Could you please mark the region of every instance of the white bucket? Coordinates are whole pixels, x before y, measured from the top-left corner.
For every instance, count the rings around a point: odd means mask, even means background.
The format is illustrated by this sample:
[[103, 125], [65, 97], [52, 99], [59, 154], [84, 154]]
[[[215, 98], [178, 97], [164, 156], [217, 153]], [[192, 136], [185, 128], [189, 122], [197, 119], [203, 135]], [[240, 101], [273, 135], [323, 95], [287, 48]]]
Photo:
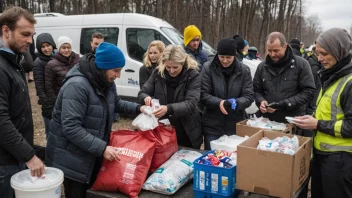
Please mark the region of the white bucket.
[[33, 182], [30, 176], [30, 170], [24, 170], [12, 176], [11, 181], [11, 185], [14, 189], [16, 198], [61, 198], [61, 185], [64, 179], [64, 175], [62, 171], [58, 169], [49, 167], [45, 167], [45, 174], [46, 174], [45, 178], [40, 178]]

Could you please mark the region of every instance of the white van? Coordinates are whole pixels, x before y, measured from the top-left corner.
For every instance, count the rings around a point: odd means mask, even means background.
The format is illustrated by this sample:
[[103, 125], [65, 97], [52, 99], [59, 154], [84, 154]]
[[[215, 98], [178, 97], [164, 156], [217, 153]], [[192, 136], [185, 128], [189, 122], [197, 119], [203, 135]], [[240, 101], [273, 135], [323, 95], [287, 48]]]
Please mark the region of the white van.
[[[74, 15], [68, 16], [56, 13], [43, 13], [34, 15], [37, 21], [36, 27], [36, 35], [43, 33], [50, 33], [56, 41], [59, 36], [67, 36], [73, 40], [73, 50], [83, 55], [91, 51], [90, 41], [92, 33], [99, 32], [105, 36], [105, 41], [115, 44], [122, 50], [126, 58], [126, 65], [122, 71], [121, 78], [115, 80], [119, 95], [123, 98], [129, 100], [135, 100], [140, 89], [139, 84], [139, 70], [142, 65], [143, 56], [152, 40], [162, 40], [166, 45], [173, 44], [183, 45], [183, 37], [172, 25], [161, 19], [146, 15], [133, 13], [104, 14], [84, 15]], [[211, 48], [208, 44], [203, 41], [203, 47], [208, 56], [215, 55], [215, 50]]]

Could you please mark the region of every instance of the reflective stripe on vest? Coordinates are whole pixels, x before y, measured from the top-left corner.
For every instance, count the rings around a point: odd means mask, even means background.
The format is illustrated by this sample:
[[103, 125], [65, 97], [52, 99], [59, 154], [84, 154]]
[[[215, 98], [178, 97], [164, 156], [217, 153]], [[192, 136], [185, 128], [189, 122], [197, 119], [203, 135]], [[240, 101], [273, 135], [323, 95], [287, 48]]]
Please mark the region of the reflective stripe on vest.
[[324, 133], [317, 131], [316, 135], [314, 138], [314, 145], [316, 149], [323, 151], [330, 152], [343, 151], [352, 152], [352, 138], [342, 138], [341, 133], [343, 120], [344, 118], [344, 113], [341, 107], [340, 100], [340, 96], [346, 85], [352, 78], [352, 73], [343, 77], [338, 80], [326, 90], [323, 96], [321, 89], [317, 101], [317, 108], [315, 114], [316, 119], [321, 120], [328, 120], [326, 121], [334, 120], [334, 130], [329, 134]]

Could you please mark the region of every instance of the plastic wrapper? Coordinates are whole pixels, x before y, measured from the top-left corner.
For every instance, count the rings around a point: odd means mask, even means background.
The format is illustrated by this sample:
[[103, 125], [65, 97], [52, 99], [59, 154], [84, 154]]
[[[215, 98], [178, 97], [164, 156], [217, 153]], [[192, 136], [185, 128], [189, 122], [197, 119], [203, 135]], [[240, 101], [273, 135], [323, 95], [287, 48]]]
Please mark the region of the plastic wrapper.
[[199, 152], [187, 150], [178, 151], [167, 161], [151, 175], [143, 185], [143, 189], [163, 194], [168, 195], [174, 194], [178, 190], [186, 183], [193, 178], [193, 161], [202, 155]]
[[244, 137], [241, 137], [236, 135], [226, 136], [228, 135], [224, 135], [219, 138], [219, 139], [211, 141], [210, 144], [212, 150], [225, 150], [230, 153], [234, 151], [237, 151], [237, 146], [243, 142], [247, 139], [248, 139], [248, 136]]
[[257, 118], [255, 115], [254, 118], [249, 119], [246, 124], [249, 126], [264, 129], [271, 130], [282, 131], [286, 129], [286, 125], [284, 123], [280, 123], [273, 121], [268, 120], [270, 119], [264, 118], [263, 117]]
[[295, 153], [299, 148], [299, 141], [296, 135], [292, 138], [290, 138], [286, 136], [282, 137], [278, 137], [273, 140], [267, 139], [269, 138], [264, 137], [260, 140], [259, 141], [259, 145], [258, 143], [257, 149], [262, 150], [274, 152], [284, 153], [285, 154], [294, 155]]

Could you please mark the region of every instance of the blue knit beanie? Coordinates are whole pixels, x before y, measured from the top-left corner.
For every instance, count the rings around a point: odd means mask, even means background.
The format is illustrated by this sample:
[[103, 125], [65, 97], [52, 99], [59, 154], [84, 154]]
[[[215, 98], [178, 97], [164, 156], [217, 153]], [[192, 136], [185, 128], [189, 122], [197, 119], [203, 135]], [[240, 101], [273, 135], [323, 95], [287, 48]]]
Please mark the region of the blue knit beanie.
[[123, 53], [117, 46], [110, 43], [104, 42], [102, 42], [98, 47], [96, 50], [96, 55], [95, 53], [96, 58], [95, 60], [96, 66], [98, 69], [105, 70], [120, 68], [124, 67], [125, 65], [125, 58]]
[[244, 40], [244, 45], [247, 46], [249, 44], [247, 40]]

